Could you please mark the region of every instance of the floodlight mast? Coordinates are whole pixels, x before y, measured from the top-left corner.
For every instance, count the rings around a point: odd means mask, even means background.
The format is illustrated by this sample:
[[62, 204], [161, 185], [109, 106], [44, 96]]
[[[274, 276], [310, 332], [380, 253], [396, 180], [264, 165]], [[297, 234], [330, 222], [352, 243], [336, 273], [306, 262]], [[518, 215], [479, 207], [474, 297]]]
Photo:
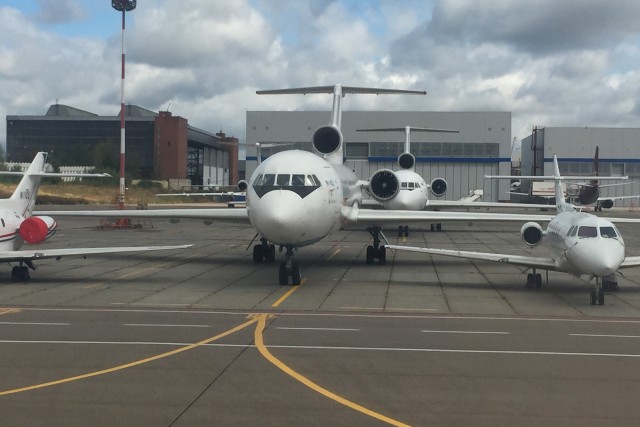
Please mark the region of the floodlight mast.
[[125, 12], [134, 10], [136, 7], [136, 0], [111, 0], [112, 6], [116, 11], [122, 12], [122, 24], [121, 47], [121, 99], [120, 122], [120, 177], [118, 203], [118, 209], [124, 209], [125, 205], [125, 146], [125, 97], [124, 93], [125, 83]]

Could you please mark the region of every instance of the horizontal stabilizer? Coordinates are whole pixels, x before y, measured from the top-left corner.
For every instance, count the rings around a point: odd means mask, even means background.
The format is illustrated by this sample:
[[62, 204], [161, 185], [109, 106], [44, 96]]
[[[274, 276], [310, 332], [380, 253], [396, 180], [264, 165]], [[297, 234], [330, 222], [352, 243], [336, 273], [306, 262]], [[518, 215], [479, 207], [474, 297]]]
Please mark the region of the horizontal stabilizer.
[[[321, 94], [319, 93], [333, 94], [335, 90], [334, 84], [329, 86], [323, 86], [307, 87], [283, 89], [265, 90], [256, 91], [257, 94], [263, 94], [267, 95], [272, 94]], [[396, 89], [369, 88], [346, 86], [342, 86], [342, 94], [413, 94], [426, 95], [427, 91], [400, 90]]]
[[[459, 130], [440, 129], [432, 128], [410, 127], [410, 131], [427, 132], [453, 133], [459, 133]], [[361, 129], [357, 129], [356, 132], [395, 132], [404, 131], [407, 129], [404, 127], [400, 128], [377, 128]]]

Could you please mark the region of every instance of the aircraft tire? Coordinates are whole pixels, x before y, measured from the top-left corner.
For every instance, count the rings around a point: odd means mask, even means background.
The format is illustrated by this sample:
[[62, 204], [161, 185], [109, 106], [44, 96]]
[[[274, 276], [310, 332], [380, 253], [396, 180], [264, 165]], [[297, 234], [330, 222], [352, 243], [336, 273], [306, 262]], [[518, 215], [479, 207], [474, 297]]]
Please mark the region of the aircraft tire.
[[398, 237], [402, 237], [403, 235], [403, 226], [398, 226]]
[[604, 290], [603, 292], [602, 290], [598, 292], [598, 305], [604, 305], [604, 298], [605, 300]]
[[406, 225], [404, 227], [404, 237], [409, 237], [409, 227], [410, 226]]
[[540, 288], [542, 287], [542, 278], [540, 273], [537, 273], [534, 278], [535, 278], [535, 287], [539, 289]]
[[366, 264], [372, 264], [373, 262], [374, 257], [373, 255], [374, 249], [372, 245], [368, 245], [370, 246], [367, 246], [366, 255]]
[[264, 257], [262, 246], [263, 245], [258, 244], [253, 247], [253, 259], [254, 263], [261, 263]]
[[300, 266], [298, 262], [293, 262], [292, 265], [292, 272], [291, 277], [292, 285], [295, 286], [299, 286], [301, 282], [301, 270]]
[[269, 247], [268, 258], [267, 256], [269, 262], [274, 262], [275, 260], [275, 253], [276, 249], [274, 244], [270, 244]]
[[288, 285], [289, 274], [288, 274], [285, 262], [282, 262], [279, 267], [279, 285], [284, 286]]
[[378, 254], [379, 262], [381, 265], [386, 263], [386, 250], [385, 246], [380, 246], [378, 250]]
[[592, 291], [590, 295], [590, 301], [591, 305], [596, 305], [597, 295], [595, 291]]

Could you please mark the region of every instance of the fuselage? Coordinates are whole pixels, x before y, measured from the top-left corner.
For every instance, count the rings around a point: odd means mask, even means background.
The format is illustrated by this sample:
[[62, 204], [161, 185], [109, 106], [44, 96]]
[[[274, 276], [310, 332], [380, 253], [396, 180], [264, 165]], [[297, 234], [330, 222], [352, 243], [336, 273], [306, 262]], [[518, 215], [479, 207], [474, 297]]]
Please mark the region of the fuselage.
[[314, 243], [340, 228], [341, 224], [343, 206], [351, 206], [362, 201], [362, 191], [356, 184], [358, 180], [354, 172], [342, 165], [333, 164], [310, 152], [299, 150], [289, 150], [274, 154], [260, 164], [254, 172], [249, 182], [246, 197], [246, 205], [250, 221], [259, 233], [269, 241], [277, 245], [288, 245], [294, 247], [306, 246]]
[[428, 187], [425, 181], [419, 174], [412, 170], [398, 170], [395, 173], [400, 183], [400, 190], [395, 198], [388, 201], [382, 202], [383, 208], [393, 210], [424, 210], [428, 200]]
[[613, 223], [605, 219], [590, 214], [578, 212], [561, 212], [552, 219], [548, 225], [546, 237], [553, 257], [556, 261], [558, 269], [577, 275], [589, 275], [595, 277], [607, 277], [615, 273], [625, 258], [625, 245], [621, 235]]

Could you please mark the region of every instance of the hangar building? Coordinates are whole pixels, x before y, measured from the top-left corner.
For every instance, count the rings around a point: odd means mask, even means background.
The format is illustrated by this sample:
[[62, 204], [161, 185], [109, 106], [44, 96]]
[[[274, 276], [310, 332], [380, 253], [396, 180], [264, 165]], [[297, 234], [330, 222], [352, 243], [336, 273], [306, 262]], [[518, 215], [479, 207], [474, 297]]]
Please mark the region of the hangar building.
[[[601, 197], [607, 197], [640, 195], [640, 128], [600, 128], [578, 127], [543, 127], [534, 128], [531, 135], [521, 141], [521, 155], [522, 175], [553, 175], [553, 154], [557, 155], [561, 175], [594, 175], [594, 158], [596, 147], [599, 147], [599, 176], [629, 176], [629, 181], [619, 181], [625, 185], [601, 187]], [[638, 206], [638, 199], [615, 200], [615, 206]], [[522, 179], [521, 192], [530, 194], [531, 181]], [[600, 184], [608, 185], [616, 181]]]
[[[354, 170], [360, 179], [368, 179], [376, 170], [384, 168], [398, 170], [397, 159], [404, 147], [404, 132], [356, 132], [356, 129], [400, 127], [409, 126], [459, 130], [459, 133], [435, 133], [413, 132], [411, 136], [411, 151], [416, 158], [416, 171], [428, 182], [438, 177], [444, 178], [449, 185], [444, 199], [455, 200], [468, 195], [470, 190], [484, 189], [484, 201], [501, 201], [508, 198], [509, 182], [483, 179], [485, 175], [510, 175], [511, 159], [511, 112], [428, 112], [406, 111], [344, 111], [342, 117], [342, 131], [344, 136], [346, 164]], [[305, 111], [248, 111], [246, 125], [246, 176], [250, 178], [257, 165], [256, 143], [290, 143], [282, 147], [262, 148], [262, 159], [275, 152], [295, 148], [312, 151], [311, 138], [314, 131], [321, 126], [330, 123], [330, 111]]]
[[[134, 164], [136, 170], [132, 171], [136, 178], [168, 180], [173, 179], [190, 179], [192, 185], [224, 185], [235, 184], [238, 180], [238, 140], [221, 132], [215, 134], [190, 126], [186, 118], [174, 116], [168, 111], [155, 112], [133, 105], [127, 105], [125, 109], [125, 135], [127, 164]], [[51, 153], [50, 159], [67, 164], [84, 155], [99, 144], [107, 144], [112, 150], [115, 145], [114, 159], [118, 160], [120, 147], [120, 116], [102, 116], [61, 104], [51, 105], [45, 116], [7, 116], [7, 162], [30, 162], [38, 150]]]

